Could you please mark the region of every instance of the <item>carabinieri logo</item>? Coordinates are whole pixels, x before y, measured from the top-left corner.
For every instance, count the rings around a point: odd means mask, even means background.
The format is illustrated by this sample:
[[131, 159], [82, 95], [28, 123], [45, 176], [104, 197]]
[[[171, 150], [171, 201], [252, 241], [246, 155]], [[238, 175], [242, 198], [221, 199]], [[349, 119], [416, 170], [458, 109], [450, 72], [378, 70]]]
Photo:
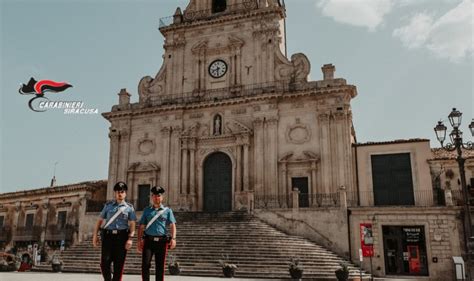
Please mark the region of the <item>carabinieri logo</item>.
[[[29, 108], [33, 111], [38, 112], [42, 112], [46, 111], [46, 108], [41, 106], [41, 105], [49, 102], [49, 99], [44, 96], [46, 92], [50, 92], [57, 93], [62, 92], [73, 86], [65, 82], [57, 82], [50, 80], [44, 80], [36, 81], [32, 76], [29, 81], [26, 85], [23, 83], [18, 92], [23, 95], [36, 95], [28, 102]], [[33, 102], [38, 99], [44, 99], [39, 104], [39, 108], [35, 108]]]
[[59, 110], [63, 110], [63, 114], [72, 115], [98, 114], [98, 108], [87, 108], [83, 101], [51, 101], [43, 95], [47, 92], [59, 93], [73, 86], [65, 82], [57, 82], [49, 80], [43, 80], [37, 81], [33, 78], [30, 78], [29, 82], [25, 85], [23, 83], [18, 92], [23, 95], [35, 95], [28, 103], [30, 110], [37, 112], [44, 112], [49, 109]]

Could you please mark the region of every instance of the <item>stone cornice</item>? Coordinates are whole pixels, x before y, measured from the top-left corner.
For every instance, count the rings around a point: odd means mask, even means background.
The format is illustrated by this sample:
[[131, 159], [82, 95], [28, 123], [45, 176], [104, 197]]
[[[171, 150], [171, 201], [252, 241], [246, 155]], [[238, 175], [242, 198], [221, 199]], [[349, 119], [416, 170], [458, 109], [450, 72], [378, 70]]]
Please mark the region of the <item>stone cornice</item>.
[[100, 180], [98, 181], [90, 181], [67, 185], [53, 187], [49, 187], [36, 189], [13, 192], [0, 194], [0, 200], [4, 200], [16, 198], [21, 198], [35, 196], [48, 195], [52, 194], [73, 192], [84, 191], [93, 191], [102, 186], [107, 186], [107, 180]]
[[288, 99], [292, 99], [296, 97], [311, 96], [319, 97], [323, 95], [327, 95], [341, 93], [350, 93], [351, 97], [355, 97], [357, 92], [356, 87], [352, 85], [340, 85], [342, 86], [303, 90], [296, 92], [266, 93], [258, 95], [243, 97], [233, 98], [217, 101], [206, 101], [189, 104], [179, 104], [149, 107], [147, 108], [108, 112], [102, 113], [103, 117], [108, 120], [130, 116], [140, 116], [169, 111], [184, 110], [204, 108], [217, 107], [228, 105], [232, 105], [258, 101], [278, 99], [279, 100]]
[[159, 28], [160, 32], [164, 35], [169, 32], [176, 31], [183, 29], [188, 29], [193, 27], [197, 27], [204, 26], [208, 27], [215, 24], [219, 24], [223, 23], [228, 22], [255, 17], [261, 18], [266, 15], [277, 13], [283, 18], [285, 17], [285, 12], [283, 8], [277, 7], [267, 7], [269, 8], [262, 9], [250, 10], [244, 13], [238, 14], [223, 15], [215, 18], [216, 19], [210, 19], [207, 17], [201, 19], [197, 19], [192, 21], [185, 21], [179, 24], [166, 26]]
[[395, 215], [417, 215], [421, 216], [426, 215], [457, 215], [461, 210], [462, 212], [462, 207], [456, 206], [449, 207], [443, 206], [434, 207], [414, 206], [385, 206], [381, 207], [374, 206], [370, 207], [348, 207], [351, 211], [351, 215], [365, 215], [370, 214], [370, 216]]

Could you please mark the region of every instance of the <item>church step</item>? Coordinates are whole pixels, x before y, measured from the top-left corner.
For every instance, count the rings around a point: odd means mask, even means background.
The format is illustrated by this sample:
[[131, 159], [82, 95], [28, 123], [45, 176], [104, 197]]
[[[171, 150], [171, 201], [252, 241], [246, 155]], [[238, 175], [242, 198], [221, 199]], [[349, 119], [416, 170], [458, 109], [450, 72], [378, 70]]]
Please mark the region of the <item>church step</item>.
[[[178, 222], [177, 248], [168, 254], [174, 256], [181, 266], [183, 275], [222, 277], [222, 269], [218, 262], [223, 259], [223, 252], [228, 256], [228, 261], [239, 266], [235, 277], [270, 278], [289, 278], [288, 268], [291, 257], [298, 257], [304, 270], [304, 277], [316, 280], [335, 280], [334, 272], [344, 260], [325, 248], [301, 237], [288, 235], [245, 213], [179, 213], [175, 213]], [[90, 238], [62, 252], [61, 258], [64, 263], [64, 272], [100, 272], [100, 248], [92, 248], [92, 243]], [[141, 255], [136, 252], [136, 237], [135, 244], [132, 250], [128, 253], [124, 273], [140, 274], [141, 268]], [[350, 264], [351, 274], [358, 275], [358, 269]], [[48, 270], [48, 266], [41, 266], [35, 270]]]

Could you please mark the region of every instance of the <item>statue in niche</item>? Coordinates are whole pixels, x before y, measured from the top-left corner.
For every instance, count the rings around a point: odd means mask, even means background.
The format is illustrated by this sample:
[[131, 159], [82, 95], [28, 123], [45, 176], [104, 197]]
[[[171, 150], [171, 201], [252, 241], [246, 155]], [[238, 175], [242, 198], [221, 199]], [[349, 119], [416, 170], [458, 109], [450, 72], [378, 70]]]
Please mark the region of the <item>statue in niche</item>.
[[216, 115], [214, 118], [214, 126], [213, 135], [217, 136], [222, 134], [222, 130], [221, 126], [222, 122], [222, 119], [220, 115]]

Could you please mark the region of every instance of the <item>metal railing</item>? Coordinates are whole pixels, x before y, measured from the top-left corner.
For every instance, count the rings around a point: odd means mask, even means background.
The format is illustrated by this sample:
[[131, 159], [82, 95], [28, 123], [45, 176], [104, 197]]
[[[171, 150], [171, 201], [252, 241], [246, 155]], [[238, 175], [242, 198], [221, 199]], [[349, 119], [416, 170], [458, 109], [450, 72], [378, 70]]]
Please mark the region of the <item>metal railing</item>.
[[314, 208], [329, 207], [339, 207], [340, 205], [340, 193], [320, 193], [314, 194], [300, 193], [298, 197], [299, 199], [299, 207], [302, 208], [310, 207]]
[[[360, 206], [437, 206], [443, 200], [439, 199], [440, 193], [436, 192], [431, 189], [427, 189], [423, 190], [406, 191], [394, 190], [388, 190], [364, 191], [358, 193], [360, 201]], [[356, 198], [354, 194], [347, 197]]]
[[257, 196], [254, 196], [254, 203], [255, 209], [271, 209], [290, 208], [291, 206], [291, 199], [289, 196], [283, 195], [261, 195]]
[[59, 225], [50, 225], [47, 227], [47, 231], [45, 233], [45, 240], [50, 241], [72, 241], [75, 232], [78, 231], [78, 226], [68, 224], [63, 227]]
[[15, 234], [13, 238], [14, 241], [39, 241], [43, 229], [39, 226], [34, 226], [32, 227], [18, 227], [15, 232]]
[[464, 205], [464, 201], [463, 192], [462, 190], [451, 190], [453, 204], [456, 206], [462, 206]]
[[256, 9], [257, 7], [256, 1], [247, 0], [242, 3], [232, 5], [228, 5], [221, 11], [216, 11], [212, 9], [196, 10], [189, 9], [185, 10], [182, 16], [176, 16], [177, 18], [175, 21], [175, 16], [166, 17], [159, 19], [159, 28], [167, 27], [173, 24], [178, 24], [182, 22], [191, 22], [197, 20], [210, 20], [216, 17], [224, 15], [230, 15]]
[[10, 241], [12, 234], [12, 228], [9, 226], [4, 226], [0, 228], [0, 241]]

